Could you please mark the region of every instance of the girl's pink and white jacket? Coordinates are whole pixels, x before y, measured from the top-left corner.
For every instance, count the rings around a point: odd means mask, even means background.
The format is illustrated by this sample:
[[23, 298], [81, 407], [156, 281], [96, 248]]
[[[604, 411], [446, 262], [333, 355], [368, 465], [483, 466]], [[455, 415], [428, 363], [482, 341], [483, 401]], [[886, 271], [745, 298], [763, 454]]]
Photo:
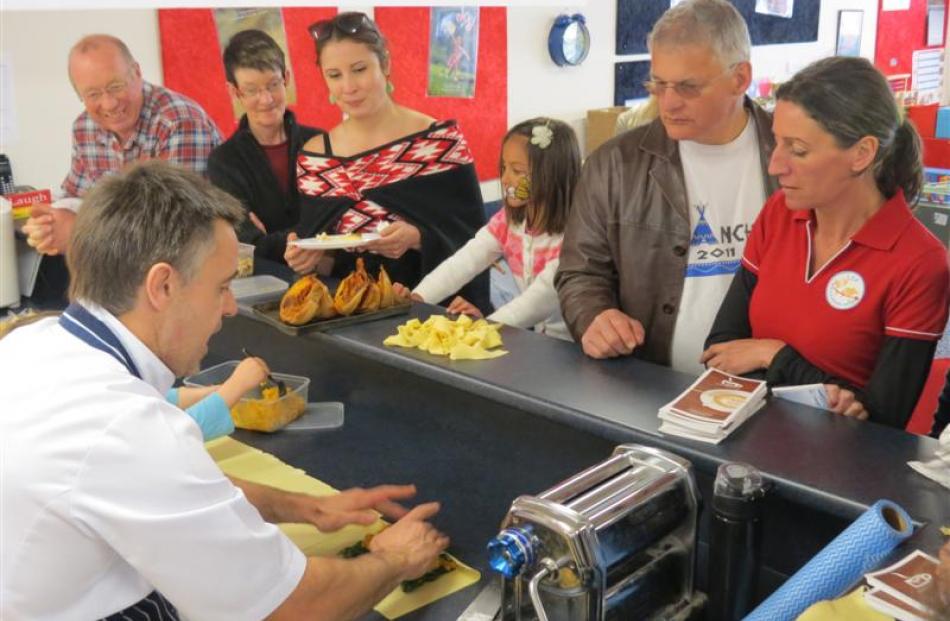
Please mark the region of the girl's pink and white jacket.
[[533, 327], [540, 333], [567, 340], [571, 339], [563, 319], [553, 281], [558, 264], [563, 235], [533, 234], [526, 232], [524, 223], [509, 223], [503, 207], [465, 245], [426, 276], [413, 292], [419, 295], [427, 302], [436, 303], [451, 295], [500, 258], [504, 258], [509, 266], [520, 294], [511, 301], [495, 311], [488, 319], [513, 326], [525, 328]]

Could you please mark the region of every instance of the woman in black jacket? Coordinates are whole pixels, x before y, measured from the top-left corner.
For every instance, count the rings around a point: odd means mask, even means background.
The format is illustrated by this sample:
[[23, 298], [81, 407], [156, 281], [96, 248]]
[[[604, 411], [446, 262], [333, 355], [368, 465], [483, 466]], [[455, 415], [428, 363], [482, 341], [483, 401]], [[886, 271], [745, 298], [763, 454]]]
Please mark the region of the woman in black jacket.
[[288, 233], [297, 225], [300, 213], [296, 184], [295, 158], [302, 145], [323, 131], [298, 124], [286, 103], [286, 84], [289, 77], [283, 52], [272, 38], [260, 30], [245, 30], [232, 37], [223, 54], [228, 90], [232, 97], [240, 102], [245, 111], [238, 128], [230, 138], [211, 153], [208, 164], [209, 179], [215, 184], [240, 200], [247, 211], [248, 217], [238, 231], [240, 241], [255, 245], [255, 256], [282, 262]]

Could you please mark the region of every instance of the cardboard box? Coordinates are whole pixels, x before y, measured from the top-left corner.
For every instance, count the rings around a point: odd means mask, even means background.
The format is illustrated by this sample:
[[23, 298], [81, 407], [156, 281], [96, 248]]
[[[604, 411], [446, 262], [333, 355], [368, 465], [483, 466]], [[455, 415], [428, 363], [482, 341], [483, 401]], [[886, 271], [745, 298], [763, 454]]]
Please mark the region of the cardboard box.
[[617, 117], [629, 108], [624, 106], [615, 106], [610, 108], [592, 109], [587, 111], [586, 145], [586, 154], [590, 153], [606, 141], [614, 136]]

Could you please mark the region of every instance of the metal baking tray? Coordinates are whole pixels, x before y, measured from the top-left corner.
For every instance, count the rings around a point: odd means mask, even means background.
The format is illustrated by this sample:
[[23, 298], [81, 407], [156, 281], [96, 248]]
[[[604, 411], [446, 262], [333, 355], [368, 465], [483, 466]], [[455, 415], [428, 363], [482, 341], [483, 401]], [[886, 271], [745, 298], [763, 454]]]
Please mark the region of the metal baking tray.
[[393, 316], [408, 314], [412, 303], [405, 303], [374, 311], [313, 321], [309, 323], [300, 325], [292, 325], [282, 322], [279, 317], [279, 300], [252, 305], [251, 309], [253, 313], [252, 317], [273, 326], [282, 332], [293, 336], [314, 331], [325, 331]]

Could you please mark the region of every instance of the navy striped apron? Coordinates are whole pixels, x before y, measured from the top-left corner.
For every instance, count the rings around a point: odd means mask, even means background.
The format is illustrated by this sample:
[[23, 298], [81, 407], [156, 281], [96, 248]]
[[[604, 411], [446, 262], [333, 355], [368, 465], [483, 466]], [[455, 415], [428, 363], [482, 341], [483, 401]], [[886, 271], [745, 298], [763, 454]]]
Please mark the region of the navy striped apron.
[[[73, 302], [60, 317], [59, 322], [64, 329], [90, 346], [111, 355], [126, 367], [132, 375], [141, 379], [141, 375], [130, 355], [114, 333], [100, 320], [79, 304]], [[181, 621], [176, 608], [157, 591], [153, 592], [132, 606], [103, 618], [99, 621]]]

